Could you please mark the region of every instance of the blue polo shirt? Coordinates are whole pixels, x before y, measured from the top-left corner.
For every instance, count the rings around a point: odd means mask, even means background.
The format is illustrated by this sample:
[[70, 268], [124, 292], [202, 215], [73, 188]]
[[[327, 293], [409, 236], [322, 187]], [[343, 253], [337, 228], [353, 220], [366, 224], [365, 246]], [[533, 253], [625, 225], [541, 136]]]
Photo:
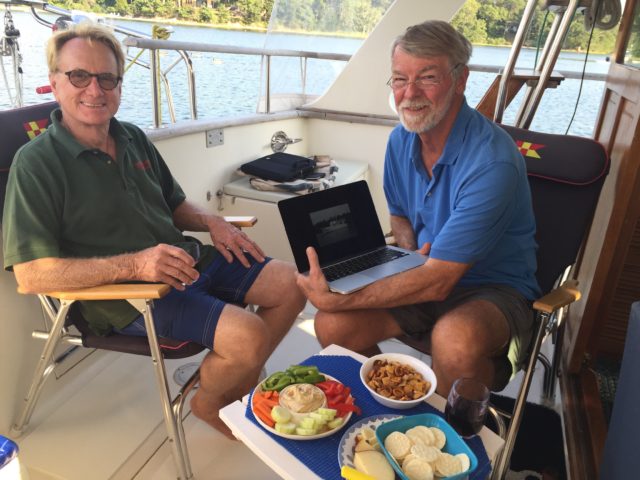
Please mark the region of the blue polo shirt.
[[459, 285], [466, 286], [497, 284], [512, 286], [530, 300], [539, 296], [539, 288], [535, 277], [536, 261], [535, 222], [524, 160], [510, 136], [498, 126], [467, 105], [465, 100], [460, 110], [441, 156], [433, 167], [433, 177], [429, 177], [422, 161], [419, 136], [398, 125], [392, 132], [387, 145], [384, 172], [384, 188], [390, 214], [405, 217], [411, 222], [419, 247], [428, 242], [432, 243], [430, 257], [442, 260], [472, 264], [471, 268], [460, 281]]

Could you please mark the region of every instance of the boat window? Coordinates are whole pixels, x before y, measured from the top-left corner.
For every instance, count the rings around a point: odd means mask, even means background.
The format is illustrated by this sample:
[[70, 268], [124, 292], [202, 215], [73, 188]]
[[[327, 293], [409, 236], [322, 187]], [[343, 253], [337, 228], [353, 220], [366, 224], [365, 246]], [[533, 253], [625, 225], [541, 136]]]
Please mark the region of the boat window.
[[[308, 0], [275, 0], [265, 40], [264, 48], [352, 55], [385, 14], [394, 0], [327, 0], [320, 2]], [[309, 102], [324, 92], [344, 68], [346, 61], [342, 60], [287, 57], [272, 57], [271, 61], [270, 96], [270, 111], [286, 110]], [[264, 105], [260, 105], [258, 111], [265, 111]], [[266, 91], [260, 93], [263, 101]], [[263, 65], [263, 76], [267, 67]]]
[[633, 18], [633, 22], [631, 26], [631, 31], [627, 43], [624, 59], [625, 64], [636, 68], [640, 68], [640, 2], [637, 2], [635, 8]]

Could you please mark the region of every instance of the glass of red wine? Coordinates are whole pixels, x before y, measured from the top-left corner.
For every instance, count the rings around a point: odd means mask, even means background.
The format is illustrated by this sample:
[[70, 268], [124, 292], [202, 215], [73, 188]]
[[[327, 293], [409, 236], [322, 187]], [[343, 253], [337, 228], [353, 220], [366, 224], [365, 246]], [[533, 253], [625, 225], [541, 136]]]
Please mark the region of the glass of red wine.
[[464, 438], [468, 438], [478, 433], [484, 424], [489, 402], [490, 393], [488, 388], [483, 384], [475, 379], [467, 378], [460, 378], [455, 381], [449, 393], [445, 410], [445, 417], [448, 423]]

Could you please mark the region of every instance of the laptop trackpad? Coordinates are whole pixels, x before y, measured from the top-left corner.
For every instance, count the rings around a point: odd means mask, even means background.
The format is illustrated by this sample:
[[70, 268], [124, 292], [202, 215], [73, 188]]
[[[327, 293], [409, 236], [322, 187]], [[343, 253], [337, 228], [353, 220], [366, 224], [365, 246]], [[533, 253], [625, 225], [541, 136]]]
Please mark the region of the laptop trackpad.
[[344, 278], [332, 281], [329, 284], [330, 290], [337, 293], [347, 294], [361, 289], [377, 280], [378, 277], [374, 278], [362, 273], [356, 273]]

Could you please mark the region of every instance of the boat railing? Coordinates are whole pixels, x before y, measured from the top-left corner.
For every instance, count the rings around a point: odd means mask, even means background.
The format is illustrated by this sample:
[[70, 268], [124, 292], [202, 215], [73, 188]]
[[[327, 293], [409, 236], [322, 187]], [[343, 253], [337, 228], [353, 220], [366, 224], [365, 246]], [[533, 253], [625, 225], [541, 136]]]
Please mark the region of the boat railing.
[[[273, 110], [271, 81], [272, 75], [272, 58], [277, 57], [294, 57], [300, 59], [300, 71], [302, 99], [306, 90], [306, 72], [309, 59], [347, 62], [352, 58], [350, 54], [298, 50], [258, 48], [184, 41], [168, 40], [168, 35], [156, 34], [157, 31], [168, 31], [165, 27], [154, 26], [152, 36], [120, 25], [109, 18], [95, 17], [98, 21], [106, 24], [116, 32], [124, 36], [122, 40], [124, 46], [141, 49], [135, 56], [127, 55], [127, 69], [133, 64], [149, 70], [151, 79], [152, 109], [152, 128], [162, 128], [162, 98], [166, 100], [171, 123], [176, 123], [176, 117], [169, 79], [169, 75], [181, 62], [186, 70], [186, 84], [191, 120], [198, 120], [196, 78], [190, 54], [195, 52], [259, 56], [262, 60], [264, 75], [261, 88], [264, 93], [263, 103], [259, 113], [271, 114]], [[43, 25], [53, 27], [54, 23], [38, 14], [38, 9], [58, 16], [60, 21], [74, 23], [94, 16], [83, 12], [74, 12], [42, 1], [26, 0], [8, 0], [13, 5], [21, 5], [29, 7], [34, 18]], [[470, 71], [503, 75], [503, 81], [514, 73], [515, 58], [506, 67], [486, 65], [469, 65]], [[607, 75], [572, 71], [553, 71], [553, 78], [603, 81]], [[177, 58], [165, 69], [160, 68], [160, 56], [164, 52], [176, 52]], [[539, 88], [535, 79], [527, 83], [528, 89]], [[495, 108], [505, 108], [501, 93]], [[142, 59], [141, 52], [149, 51], [149, 62]], [[546, 84], [544, 88], [557, 86], [558, 82], [552, 85]], [[536, 4], [535, 0], [529, 0], [529, 4]], [[161, 96], [162, 87], [166, 94]], [[0, 0], [3, 4], [8, 2]]]
[[[257, 48], [214, 44], [205, 44], [194, 42], [149, 39], [130, 36], [124, 39], [123, 44], [128, 47], [133, 47], [156, 52], [163, 50], [182, 52], [218, 53], [242, 55], [254, 55], [262, 58], [265, 68], [265, 77], [264, 81], [265, 101], [264, 113], [271, 113], [271, 61], [273, 57], [295, 57], [301, 59], [301, 74], [303, 92], [305, 87], [307, 63], [309, 59], [340, 61], [347, 61], [351, 58], [350, 54], [333, 53], [297, 50]], [[196, 96], [195, 80], [190, 62], [188, 62], [188, 77], [190, 81], [189, 95], [192, 106], [191, 119], [197, 119]], [[161, 126], [159, 96], [154, 94], [153, 111], [155, 128]], [[152, 82], [154, 93], [158, 83], [153, 73], [158, 66], [151, 65]], [[158, 55], [151, 55], [152, 62]]]
[[[302, 86], [303, 91], [307, 59], [313, 59], [343, 61], [347, 62], [351, 58], [351, 54], [328, 53], [309, 51], [278, 49], [270, 49], [234, 46], [217, 44], [206, 44], [193, 42], [127, 37], [123, 42], [125, 46], [145, 49], [154, 52], [162, 50], [172, 51], [216, 53], [246, 55], [255, 55], [263, 58], [265, 65], [265, 78], [264, 82], [265, 100], [265, 113], [271, 113], [271, 58], [276, 57], [296, 57], [301, 59], [302, 78], [303, 82]], [[606, 74], [584, 73], [573, 71], [557, 71], [555, 76], [570, 79], [578, 79], [604, 81]], [[503, 67], [495, 66], [471, 64], [469, 67], [471, 71], [487, 73], [501, 74]], [[153, 112], [154, 118], [154, 124], [156, 128], [161, 126], [159, 96], [154, 94]], [[190, 87], [190, 101], [193, 106], [191, 119], [197, 120], [195, 79]], [[152, 67], [152, 85], [156, 88], [158, 82], [153, 80], [154, 76]], [[193, 76], [193, 69], [189, 66], [189, 77]], [[151, 55], [152, 60], [158, 56]]]

